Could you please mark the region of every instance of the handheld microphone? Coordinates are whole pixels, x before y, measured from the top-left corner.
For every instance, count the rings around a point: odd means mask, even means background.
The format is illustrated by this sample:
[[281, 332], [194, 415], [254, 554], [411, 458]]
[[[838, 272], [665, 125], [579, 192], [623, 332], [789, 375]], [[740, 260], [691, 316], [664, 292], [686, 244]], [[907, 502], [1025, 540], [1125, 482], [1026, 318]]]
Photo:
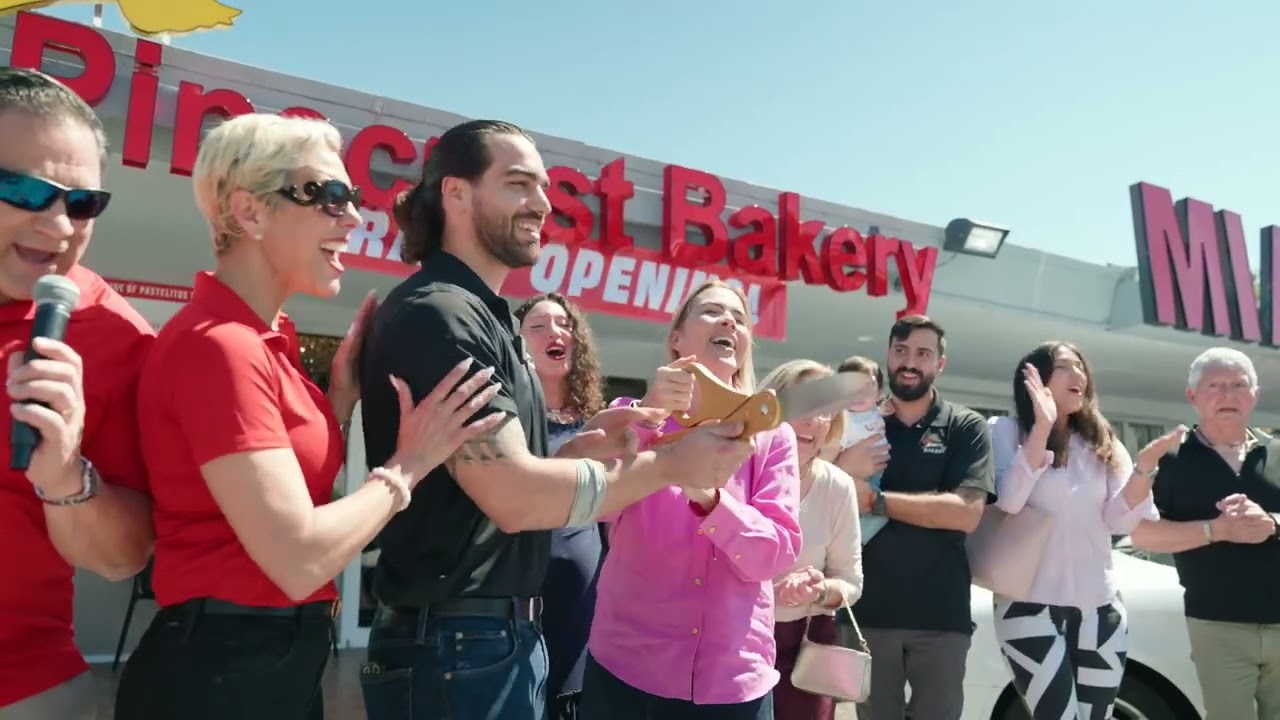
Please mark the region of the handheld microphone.
[[[60, 341], [64, 338], [72, 311], [79, 302], [80, 291], [74, 282], [63, 276], [55, 274], [46, 274], [38, 280], [33, 289], [33, 299], [36, 309], [31, 335], [31, 339], [42, 337]], [[33, 454], [41, 440], [39, 432], [25, 422], [14, 421], [11, 430], [11, 470], [27, 471]], [[25, 362], [41, 357], [29, 342], [25, 357]]]

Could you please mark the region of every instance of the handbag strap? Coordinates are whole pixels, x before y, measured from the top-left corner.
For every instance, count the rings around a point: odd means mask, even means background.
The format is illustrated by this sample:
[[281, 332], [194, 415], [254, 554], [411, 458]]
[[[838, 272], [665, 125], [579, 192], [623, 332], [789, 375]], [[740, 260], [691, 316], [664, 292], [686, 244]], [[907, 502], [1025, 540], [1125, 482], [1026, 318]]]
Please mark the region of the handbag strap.
[[[843, 609], [849, 617], [851, 625], [857, 638], [861, 651], [869, 654], [869, 648], [859, 626], [845, 595], [841, 593], [842, 600], [844, 601], [839, 609]], [[807, 607], [806, 612], [804, 632], [802, 637], [803, 641], [808, 642], [808, 634], [810, 622], [813, 615], [807, 611], [811, 609], [815, 606], [812, 603]]]

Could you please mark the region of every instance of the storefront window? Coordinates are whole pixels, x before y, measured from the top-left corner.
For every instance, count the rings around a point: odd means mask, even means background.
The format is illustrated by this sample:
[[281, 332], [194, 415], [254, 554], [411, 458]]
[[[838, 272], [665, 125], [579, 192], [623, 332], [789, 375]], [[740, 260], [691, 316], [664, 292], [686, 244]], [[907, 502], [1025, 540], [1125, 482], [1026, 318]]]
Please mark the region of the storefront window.
[[604, 394], [606, 404], [619, 397], [642, 398], [647, 389], [647, 382], [643, 380], [617, 377], [607, 377], [605, 381]]
[[322, 335], [298, 334], [301, 363], [311, 378], [322, 390], [327, 392], [330, 375], [330, 369], [334, 355], [343, 338]]
[[1166, 428], [1160, 425], [1137, 423], [1131, 423], [1130, 425], [1132, 432], [1132, 444], [1127, 448], [1131, 454], [1135, 454], [1151, 442], [1157, 439], [1166, 432]]

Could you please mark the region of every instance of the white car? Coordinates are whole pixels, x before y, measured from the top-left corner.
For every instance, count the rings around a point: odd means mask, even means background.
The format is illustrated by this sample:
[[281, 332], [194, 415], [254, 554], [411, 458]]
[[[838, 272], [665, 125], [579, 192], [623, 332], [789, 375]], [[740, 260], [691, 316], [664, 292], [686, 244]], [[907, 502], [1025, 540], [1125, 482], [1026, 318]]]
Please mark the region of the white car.
[[[1173, 567], [1116, 551], [1114, 559], [1123, 601], [1127, 610], [1130, 627], [1129, 650], [1124, 679], [1114, 713], [1115, 720], [1201, 720], [1204, 712], [1200, 690], [1191, 658], [1183, 610], [1183, 592]], [[1011, 684], [1011, 675], [998, 647], [992, 624], [992, 597], [990, 592], [974, 586], [972, 592], [971, 607], [976, 628], [966, 668], [964, 720], [1025, 720], [1029, 717]]]

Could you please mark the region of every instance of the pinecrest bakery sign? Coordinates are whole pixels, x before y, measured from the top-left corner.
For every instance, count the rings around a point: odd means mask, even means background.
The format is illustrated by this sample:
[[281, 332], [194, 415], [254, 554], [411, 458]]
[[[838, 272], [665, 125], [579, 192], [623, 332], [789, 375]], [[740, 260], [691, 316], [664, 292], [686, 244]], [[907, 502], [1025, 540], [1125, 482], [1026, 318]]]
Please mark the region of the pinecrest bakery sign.
[[[847, 227], [828, 230], [822, 220], [802, 220], [799, 194], [781, 191], [773, 208], [754, 205], [727, 212], [725, 185], [713, 174], [671, 164], [663, 169], [661, 250], [637, 247], [625, 228], [626, 202], [635, 195], [634, 184], [626, 178], [625, 157], [604, 165], [594, 179], [573, 167], [551, 166], [548, 195], [553, 211], [543, 230], [544, 248], [537, 266], [512, 273], [502, 290], [505, 296], [520, 297], [551, 291], [563, 293], [589, 311], [665, 323], [690, 290], [709, 277], [718, 277], [742, 287], [749, 299], [759, 337], [785, 339], [787, 284], [798, 281], [842, 292], [864, 291], [870, 297], [888, 296], [890, 264], [896, 269], [904, 301], [898, 316], [927, 311], [938, 249]], [[363, 188], [362, 227], [353, 232], [344, 262], [354, 268], [402, 276], [412, 270], [399, 260], [400, 234], [389, 211], [396, 196], [412, 184], [401, 177], [384, 187], [374, 182], [371, 167], [376, 152], [404, 169], [404, 175], [417, 176], [436, 139], [417, 142], [392, 125], [375, 124], [359, 129], [346, 144], [344, 161], [353, 182]], [[79, 76], [59, 78], [96, 108], [107, 96], [116, 80], [117, 58], [106, 38], [94, 28], [32, 13], [18, 13], [10, 64], [17, 67], [40, 68], [50, 52], [76, 55], [84, 67]], [[182, 81], [178, 87], [169, 168], [172, 175], [191, 175], [205, 121], [210, 116], [227, 118], [256, 110], [250, 100], [235, 90]], [[141, 38], [136, 42], [121, 155], [124, 166], [145, 169], [150, 163], [164, 46]], [[324, 118], [313, 108], [297, 106], [280, 110], [281, 114]], [[585, 201], [593, 196], [596, 211]]]

